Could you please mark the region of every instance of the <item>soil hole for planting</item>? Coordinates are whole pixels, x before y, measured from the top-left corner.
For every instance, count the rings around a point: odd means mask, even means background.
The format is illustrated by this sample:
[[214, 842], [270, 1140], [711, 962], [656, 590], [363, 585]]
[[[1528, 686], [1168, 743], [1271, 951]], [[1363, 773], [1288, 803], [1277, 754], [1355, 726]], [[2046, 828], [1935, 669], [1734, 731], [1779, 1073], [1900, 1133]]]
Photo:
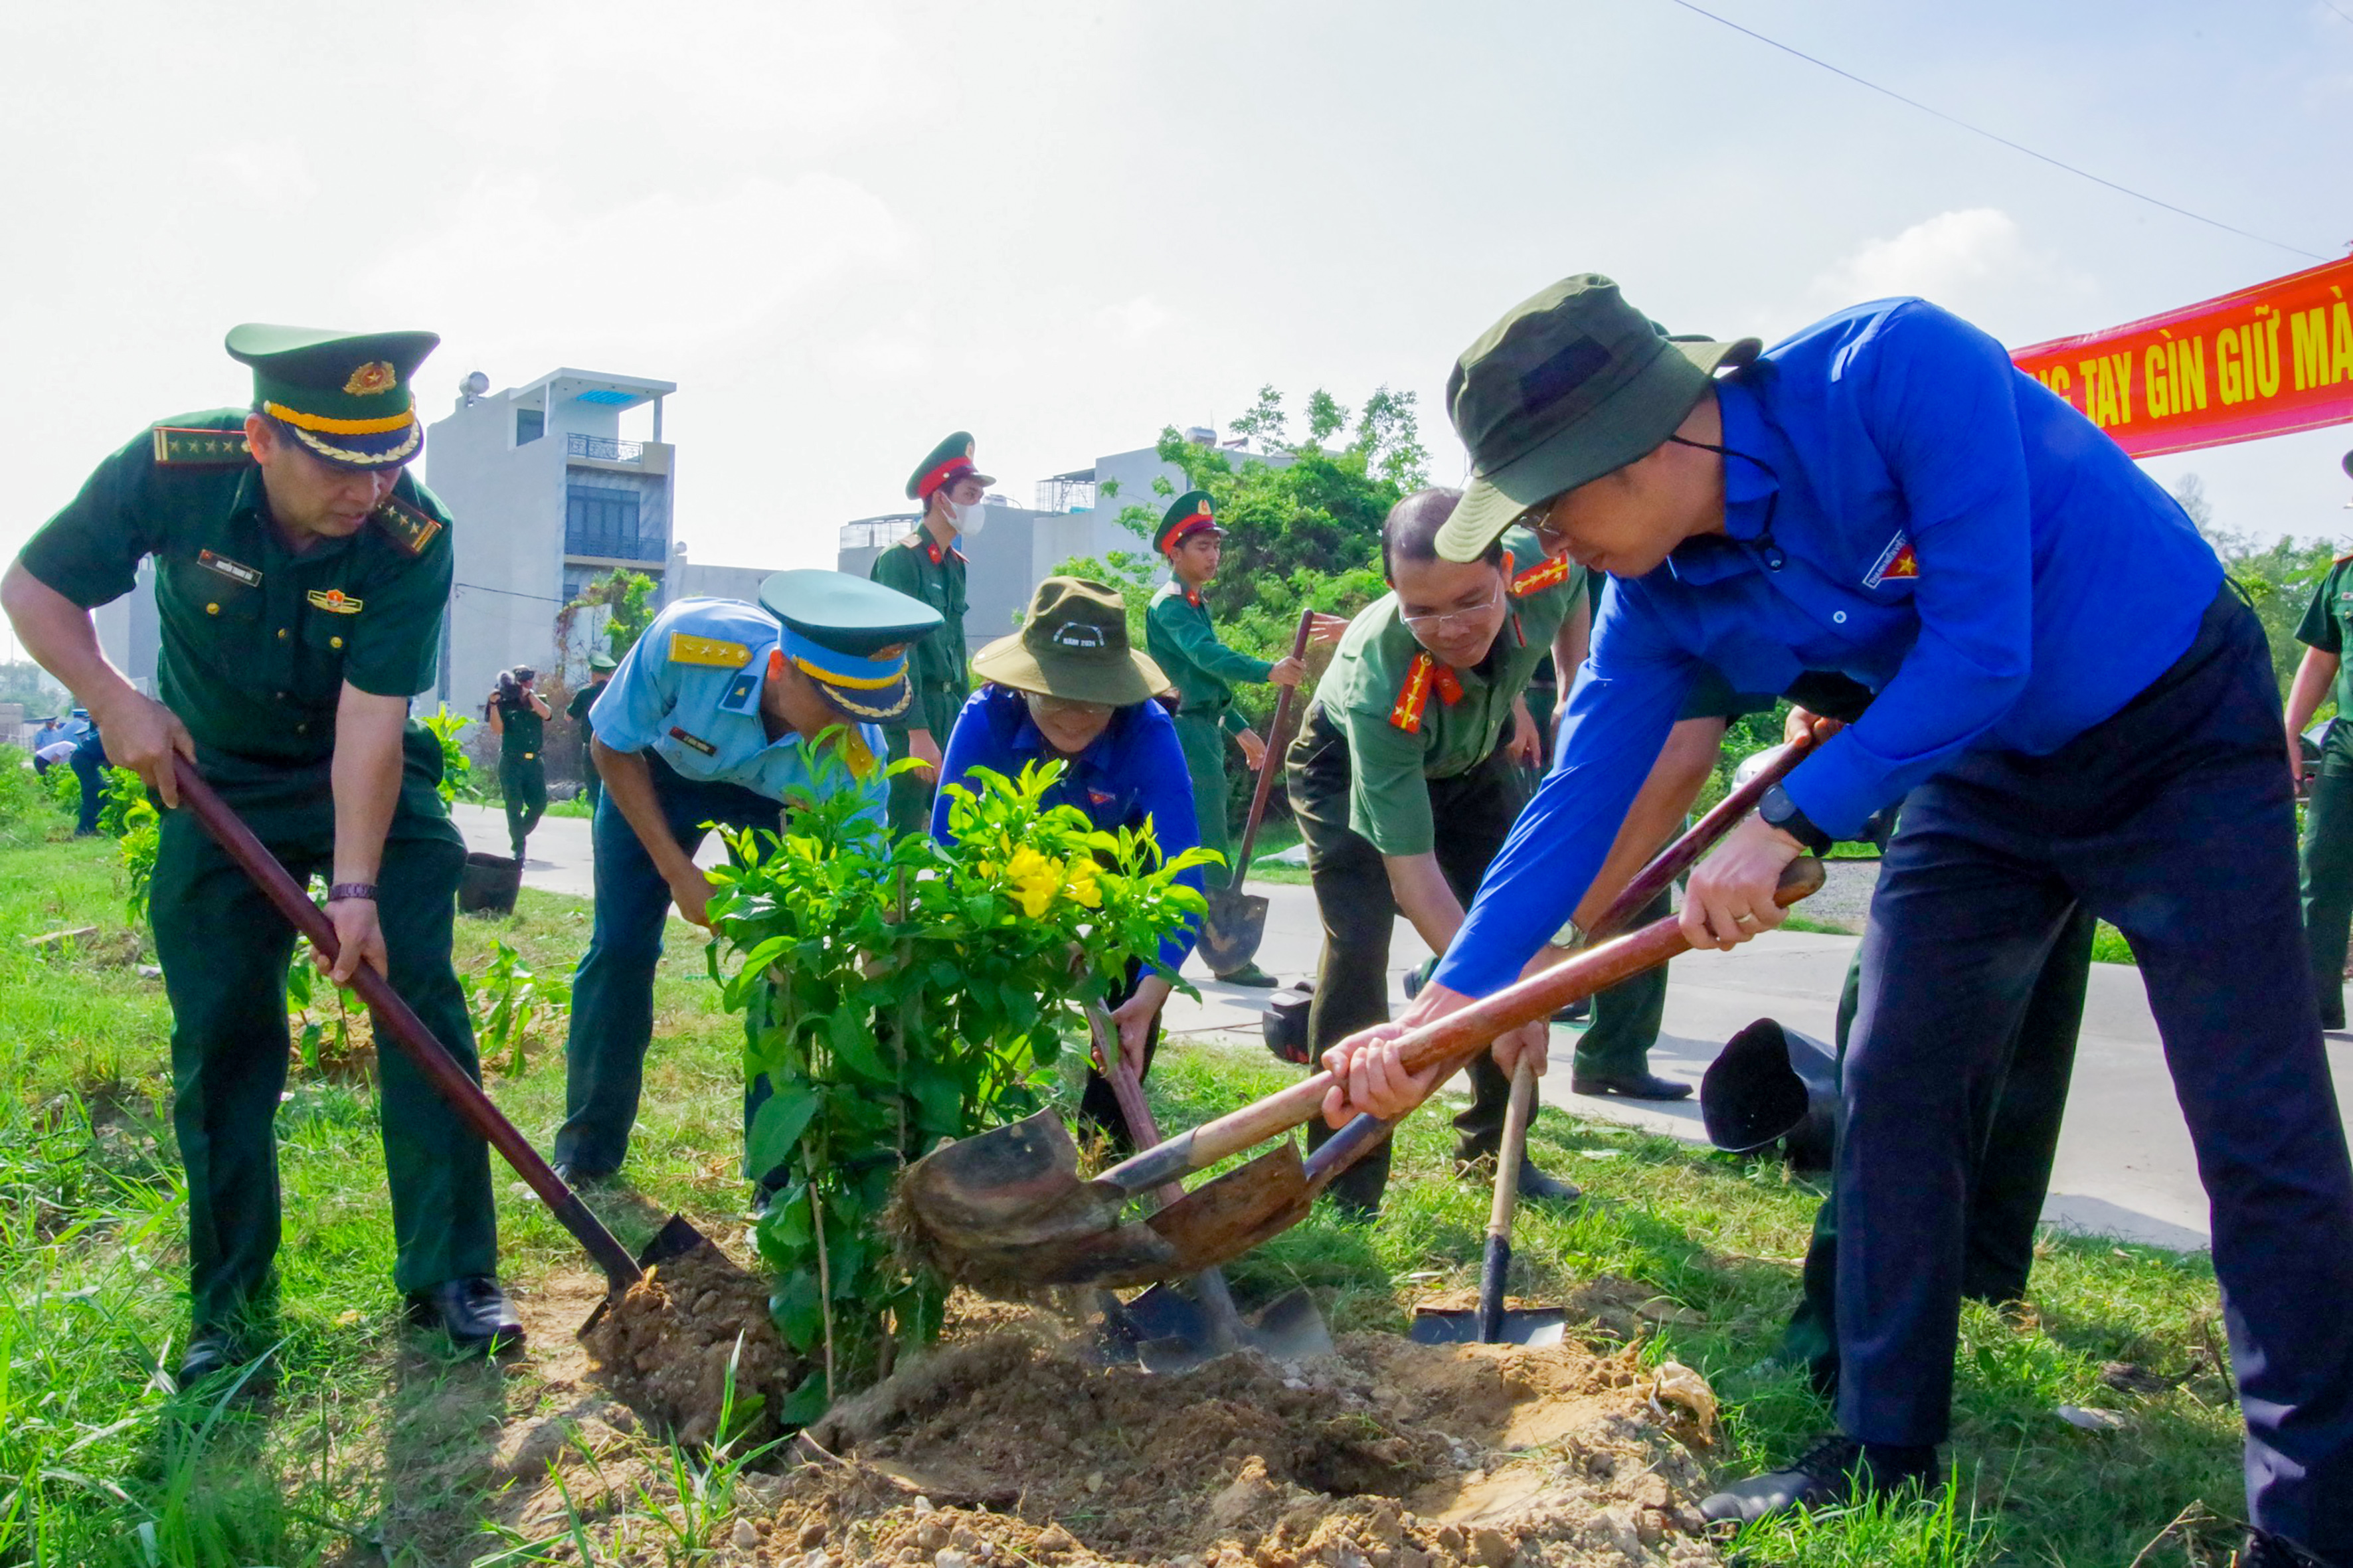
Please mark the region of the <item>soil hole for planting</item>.
[[764, 1441], [777, 1431], [772, 1414], [778, 1400], [800, 1382], [802, 1368], [782, 1342], [769, 1312], [767, 1287], [708, 1243], [655, 1267], [607, 1310], [596, 1327], [582, 1336], [592, 1376], [656, 1429], [668, 1429], [688, 1445], [708, 1445], [719, 1436], [723, 1410], [727, 1408], [729, 1366], [734, 1363], [732, 1431], [726, 1435], [742, 1445]]

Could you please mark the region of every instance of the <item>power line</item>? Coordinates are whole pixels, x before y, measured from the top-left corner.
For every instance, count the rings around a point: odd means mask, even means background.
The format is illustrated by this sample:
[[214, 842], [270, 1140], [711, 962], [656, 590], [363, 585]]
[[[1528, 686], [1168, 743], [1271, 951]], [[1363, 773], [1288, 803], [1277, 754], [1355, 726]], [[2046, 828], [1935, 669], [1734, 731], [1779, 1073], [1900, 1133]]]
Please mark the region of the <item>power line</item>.
[[[2333, 258], [2199, 214], [2082, 169], [1852, 73], [1686, 0], [1671, 0], [1672, 3], [1862, 87], [2008, 148], [2130, 197], [2218, 229], [2320, 262]], [[2323, 1], [2336, 10], [2332, 0]]]
[[485, 585], [454, 581], [452, 586], [456, 588], [491, 593], [555, 604], [560, 605], [570, 602], [564, 599], [524, 593]]
[[2353, 24], [2353, 15], [2349, 15], [2331, 0], [2320, 0], [2326, 6], [2349, 24]]

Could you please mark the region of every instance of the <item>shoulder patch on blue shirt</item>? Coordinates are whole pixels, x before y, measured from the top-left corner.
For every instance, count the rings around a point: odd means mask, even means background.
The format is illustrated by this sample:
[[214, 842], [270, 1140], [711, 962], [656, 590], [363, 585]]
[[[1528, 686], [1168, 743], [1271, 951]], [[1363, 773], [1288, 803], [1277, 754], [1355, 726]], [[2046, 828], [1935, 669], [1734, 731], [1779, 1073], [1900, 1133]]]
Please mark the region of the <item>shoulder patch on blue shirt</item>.
[[1862, 582], [1865, 588], [1878, 588], [1883, 581], [1893, 579], [1913, 579], [1917, 577], [1916, 562], [1905, 531], [1899, 530], [1889, 542]]

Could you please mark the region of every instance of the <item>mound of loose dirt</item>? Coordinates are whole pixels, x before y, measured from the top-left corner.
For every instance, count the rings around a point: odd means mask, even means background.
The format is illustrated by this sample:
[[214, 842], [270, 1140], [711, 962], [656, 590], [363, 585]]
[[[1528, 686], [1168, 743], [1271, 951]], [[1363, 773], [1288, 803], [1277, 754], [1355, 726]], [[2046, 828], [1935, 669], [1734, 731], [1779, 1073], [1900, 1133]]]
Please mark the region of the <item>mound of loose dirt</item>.
[[1701, 1442], [1712, 1398], [1694, 1373], [1645, 1372], [1630, 1352], [1602, 1356], [1579, 1347], [1421, 1346], [1391, 1335], [1350, 1335], [1335, 1356], [1288, 1368], [1243, 1353], [1176, 1378], [1095, 1364], [1045, 1327], [1006, 1328], [929, 1356], [830, 1415], [807, 1435], [825, 1456], [783, 1479], [753, 1523], [762, 1547], [800, 1568], [884, 1562], [938, 1568], [1175, 1563], [1179, 1568], [1517, 1568], [1716, 1563], [1687, 1492], [1701, 1478], [1679, 1438]]
[[[777, 1433], [772, 1413], [780, 1398], [800, 1382], [804, 1369], [782, 1342], [769, 1312], [766, 1286], [709, 1244], [650, 1268], [582, 1338], [593, 1377], [656, 1429], [668, 1428], [687, 1445], [707, 1445], [716, 1438], [727, 1392], [730, 1362], [734, 1363], [734, 1431], [728, 1435], [754, 1444]], [[760, 1399], [759, 1415], [747, 1425], [743, 1416]]]

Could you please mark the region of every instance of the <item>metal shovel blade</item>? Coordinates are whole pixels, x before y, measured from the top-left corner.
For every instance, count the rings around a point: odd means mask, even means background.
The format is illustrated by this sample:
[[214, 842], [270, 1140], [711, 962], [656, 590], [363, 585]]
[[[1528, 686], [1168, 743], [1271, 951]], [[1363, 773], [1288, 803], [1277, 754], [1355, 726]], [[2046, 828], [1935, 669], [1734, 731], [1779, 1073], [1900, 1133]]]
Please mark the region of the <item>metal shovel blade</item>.
[[1170, 1285], [1157, 1285], [1126, 1305], [1130, 1320], [1138, 1331], [1137, 1360], [1146, 1372], [1158, 1375], [1174, 1375], [1191, 1371], [1237, 1349], [1254, 1350], [1280, 1363], [1298, 1362], [1334, 1352], [1334, 1342], [1311, 1294], [1303, 1289], [1292, 1290], [1235, 1325], [1231, 1334], [1221, 1331], [1211, 1312]]
[[1227, 888], [1209, 892], [1207, 910], [1196, 945], [1213, 974], [1226, 974], [1242, 968], [1253, 960], [1262, 940], [1269, 909], [1267, 897]]
[[1433, 1345], [1487, 1342], [1537, 1347], [1560, 1343], [1565, 1339], [1567, 1312], [1561, 1308], [1505, 1309], [1493, 1336], [1481, 1333], [1480, 1314], [1476, 1308], [1445, 1309], [1416, 1307], [1408, 1336], [1416, 1342]]
[[[732, 1270], [735, 1268], [722, 1250], [681, 1214], [673, 1212], [635, 1258], [640, 1269], [649, 1270], [706, 1247]], [[576, 1333], [585, 1336], [600, 1322], [621, 1291], [613, 1290], [596, 1305]]]

